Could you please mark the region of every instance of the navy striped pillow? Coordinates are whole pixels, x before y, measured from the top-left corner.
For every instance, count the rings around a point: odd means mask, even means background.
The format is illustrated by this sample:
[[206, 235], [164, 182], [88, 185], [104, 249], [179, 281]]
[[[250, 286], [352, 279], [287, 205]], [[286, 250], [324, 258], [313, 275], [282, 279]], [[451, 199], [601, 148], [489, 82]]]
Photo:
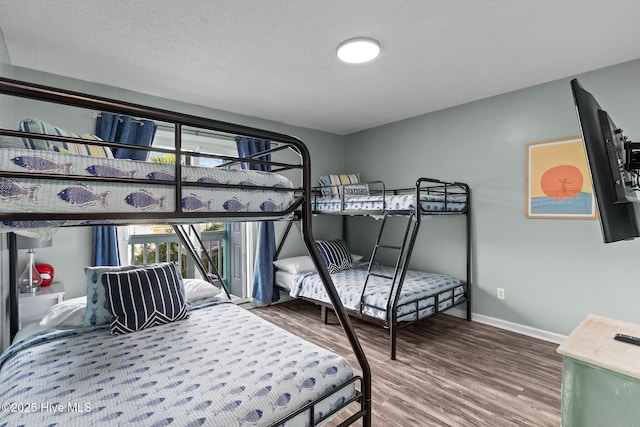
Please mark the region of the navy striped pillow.
[[344, 270], [352, 269], [353, 263], [351, 254], [346, 244], [343, 240], [331, 240], [329, 241], [318, 241], [316, 244], [324, 263], [327, 267], [328, 273], [335, 273]]
[[158, 267], [138, 269], [120, 272], [107, 272], [102, 275], [102, 281], [106, 289], [106, 297], [115, 319], [110, 324], [111, 333], [115, 336], [187, 318], [189, 315], [183, 294], [180, 290], [180, 282], [176, 263], [170, 263]]

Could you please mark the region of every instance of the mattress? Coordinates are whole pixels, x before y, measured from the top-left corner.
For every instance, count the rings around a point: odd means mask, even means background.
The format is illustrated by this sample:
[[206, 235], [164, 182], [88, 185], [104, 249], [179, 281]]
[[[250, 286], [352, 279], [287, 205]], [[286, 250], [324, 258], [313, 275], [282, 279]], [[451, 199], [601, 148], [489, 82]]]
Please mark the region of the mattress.
[[[273, 424], [309, 401], [317, 399], [328, 391], [335, 391], [316, 407], [315, 418], [321, 417], [349, 400], [355, 393], [354, 383], [339, 387], [353, 377], [353, 370], [343, 358], [291, 334], [230, 303], [217, 302], [191, 311], [188, 319], [123, 335], [110, 335], [108, 327], [53, 329], [35, 334], [12, 345], [0, 357], [0, 400], [3, 404], [2, 425], [43, 425], [76, 426], [98, 425], [265, 426]], [[307, 419], [302, 415], [286, 422], [286, 426], [306, 425]]]
[[[403, 285], [396, 312], [398, 321], [413, 321], [428, 317], [438, 312], [443, 311], [466, 300], [466, 285], [458, 279], [447, 275], [413, 270], [408, 270]], [[362, 292], [367, 275], [368, 263], [361, 263], [350, 269], [330, 274], [344, 307], [359, 312], [362, 303], [362, 313], [386, 322], [390, 321], [390, 314], [387, 308], [387, 303], [391, 291], [388, 279], [371, 275], [369, 279], [364, 296]], [[300, 274], [294, 287], [289, 294], [294, 297], [302, 297], [326, 303], [330, 302], [320, 278], [316, 272]], [[387, 276], [393, 276], [394, 268], [380, 265], [373, 265], [372, 272]]]
[[[6, 148], [0, 151], [0, 171], [34, 173], [33, 177], [20, 178], [0, 177], [0, 212], [111, 213], [149, 214], [147, 218], [156, 213], [176, 212], [175, 165], [122, 159], [112, 159], [48, 151]], [[278, 212], [288, 209], [294, 202], [293, 185], [289, 179], [279, 174], [259, 171], [188, 166], [182, 166], [182, 190], [179, 208], [187, 214], [194, 212], [229, 213], [258, 212]], [[4, 227], [78, 225], [73, 223], [29, 224], [4, 221]], [[37, 174], [50, 174], [70, 177], [64, 180], [38, 178]], [[127, 182], [97, 181], [95, 177], [128, 180]], [[216, 187], [211, 185], [241, 185], [250, 188]]]
[[[341, 197], [328, 196], [316, 197], [312, 199], [312, 210], [325, 213], [339, 213], [347, 211], [357, 212], [376, 211], [406, 211], [415, 209], [416, 194], [412, 194], [394, 195], [389, 195], [345, 196], [343, 201]], [[466, 195], [420, 194], [420, 205], [424, 213], [428, 213], [463, 212], [466, 208]]]
[[300, 274], [294, 274], [290, 273], [280, 270], [276, 270], [275, 275], [275, 285], [288, 292], [295, 288], [296, 284], [300, 277]]

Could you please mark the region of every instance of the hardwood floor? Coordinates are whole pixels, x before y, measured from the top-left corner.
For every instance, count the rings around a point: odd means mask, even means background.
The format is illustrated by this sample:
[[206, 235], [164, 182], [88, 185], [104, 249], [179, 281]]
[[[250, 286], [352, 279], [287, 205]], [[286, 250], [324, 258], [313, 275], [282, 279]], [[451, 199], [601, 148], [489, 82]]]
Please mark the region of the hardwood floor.
[[[397, 361], [389, 360], [388, 330], [356, 319], [352, 319], [362, 346], [368, 358], [372, 371], [373, 427], [490, 426], [560, 426], [561, 357], [555, 352], [557, 345], [485, 325], [442, 314], [399, 330]], [[291, 332], [327, 348], [343, 356], [356, 368], [357, 363], [334, 315], [330, 316], [330, 325], [320, 323], [320, 308], [306, 301], [296, 300], [272, 306], [254, 309], [254, 313]]]

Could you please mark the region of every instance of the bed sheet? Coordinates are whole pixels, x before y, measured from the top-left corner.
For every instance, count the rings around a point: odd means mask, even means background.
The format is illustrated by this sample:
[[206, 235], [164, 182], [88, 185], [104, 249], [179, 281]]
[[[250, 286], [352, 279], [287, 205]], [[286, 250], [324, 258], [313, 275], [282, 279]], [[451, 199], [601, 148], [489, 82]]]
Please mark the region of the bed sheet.
[[[396, 313], [398, 321], [412, 321], [428, 317], [437, 312], [442, 311], [466, 299], [465, 285], [458, 279], [447, 275], [413, 270], [408, 270], [403, 285]], [[367, 275], [368, 263], [361, 263], [350, 269], [330, 274], [342, 302], [345, 307], [352, 310], [360, 311], [362, 289]], [[381, 277], [371, 276], [367, 285], [366, 291], [362, 298], [364, 305], [362, 313], [384, 321], [390, 321], [387, 305], [390, 291], [390, 280]], [[294, 288], [289, 292], [292, 297], [303, 297], [326, 303], [330, 302], [318, 273], [305, 273], [300, 275]], [[394, 268], [386, 266], [373, 265], [372, 272], [388, 276], [393, 276]]]
[[[90, 328], [52, 329], [32, 336], [11, 346], [0, 358], [0, 401], [4, 405], [0, 425], [46, 425], [69, 426], [106, 425], [170, 425], [261, 426], [270, 425], [300, 406], [353, 377], [353, 371], [345, 360], [327, 350], [298, 338], [233, 304], [218, 302], [192, 311], [188, 319], [120, 336], [110, 335], [108, 328]], [[354, 395], [354, 385], [350, 384], [322, 402], [316, 411], [317, 417]], [[300, 416], [287, 422], [286, 426], [306, 425], [307, 419]]]
[[[383, 210], [394, 211], [403, 211], [415, 209], [416, 194], [405, 194], [403, 195], [387, 195], [351, 196], [345, 196], [344, 201], [339, 197], [326, 196], [318, 197], [312, 199], [312, 210], [316, 211], [334, 213], [345, 211], [379, 211]], [[423, 210], [427, 212], [461, 212], [465, 210], [466, 206], [466, 196], [462, 195], [439, 195], [421, 194], [420, 199], [420, 204]]]
[[[58, 180], [31, 178], [16, 179], [5, 177], [0, 178], [0, 212], [108, 212], [143, 213], [174, 212], [176, 207], [174, 186], [169, 182], [175, 178], [175, 165], [120, 159], [112, 159], [46, 151], [5, 148], [0, 151], [0, 171], [42, 173], [70, 176], [69, 180]], [[268, 212], [281, 211], [291, 206], [294, 201], [294, 191], [281, 191], [294, 187], [289, 179], [279, 174], [259, 171], [188, 166], [182, 166], [182, 182], [195, 183], [247, 185], [268, 188], [245, 189], [198, 186], [185, 186], [182, 190], [181, 207], [183, 212]], [[167, 185], [145, 185], [145, 181], [125, 183], [74, 180], [74, 176], [83, 177], [130, 178], [143, 179], [149, 182], [167, 182]], [[21, 227], [20, 222], [3, 222], [4, 227]]]
[[290, 273], [280, 270], [276, 270], [275, 275], [275, 284], [281, 288], [289, 292], [290, 291], [295, 288], [297, 282], [300, 277], [300, 274], [294, 274]]

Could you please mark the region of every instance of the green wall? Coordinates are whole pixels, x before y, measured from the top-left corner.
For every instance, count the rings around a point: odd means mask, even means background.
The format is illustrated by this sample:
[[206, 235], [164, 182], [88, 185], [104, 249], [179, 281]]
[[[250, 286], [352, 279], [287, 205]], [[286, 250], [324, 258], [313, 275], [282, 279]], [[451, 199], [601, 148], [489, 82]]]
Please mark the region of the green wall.
[[[466, 182], [472, 188], [473, 258], [473, 313], [564, 335], [568, 334], [589, 312], [633, 322], [640, 322], [640, 312], [635, 302], [640, 300], [640, 283], [635, 267], [640, 257], [640, 241], [603, 244], [598, 220], [526, 219], [525, 214], [526, 144], [534, 142], [575, 136], [580, 134], [568, 78], [386, 125], [347, 136], [345, 146], [346, 172], [359, 172], [368, 180], [382, 179], [390, 186], [410, 186], [421, 176]], [[640, 60], [577, 76], [585, 88], [592, 92], [601, 105], [632, 140], [640, 141]], [[463, 221], [449, 217], [424, 220], [412, 261], [412, 266], [464, 276]], [[348, 238], [354, 252], [365, 252], [373, 245], [372, 221], [350, 219]], [[506, 300], [496, 299], [496, 288], [505, 288]]]

